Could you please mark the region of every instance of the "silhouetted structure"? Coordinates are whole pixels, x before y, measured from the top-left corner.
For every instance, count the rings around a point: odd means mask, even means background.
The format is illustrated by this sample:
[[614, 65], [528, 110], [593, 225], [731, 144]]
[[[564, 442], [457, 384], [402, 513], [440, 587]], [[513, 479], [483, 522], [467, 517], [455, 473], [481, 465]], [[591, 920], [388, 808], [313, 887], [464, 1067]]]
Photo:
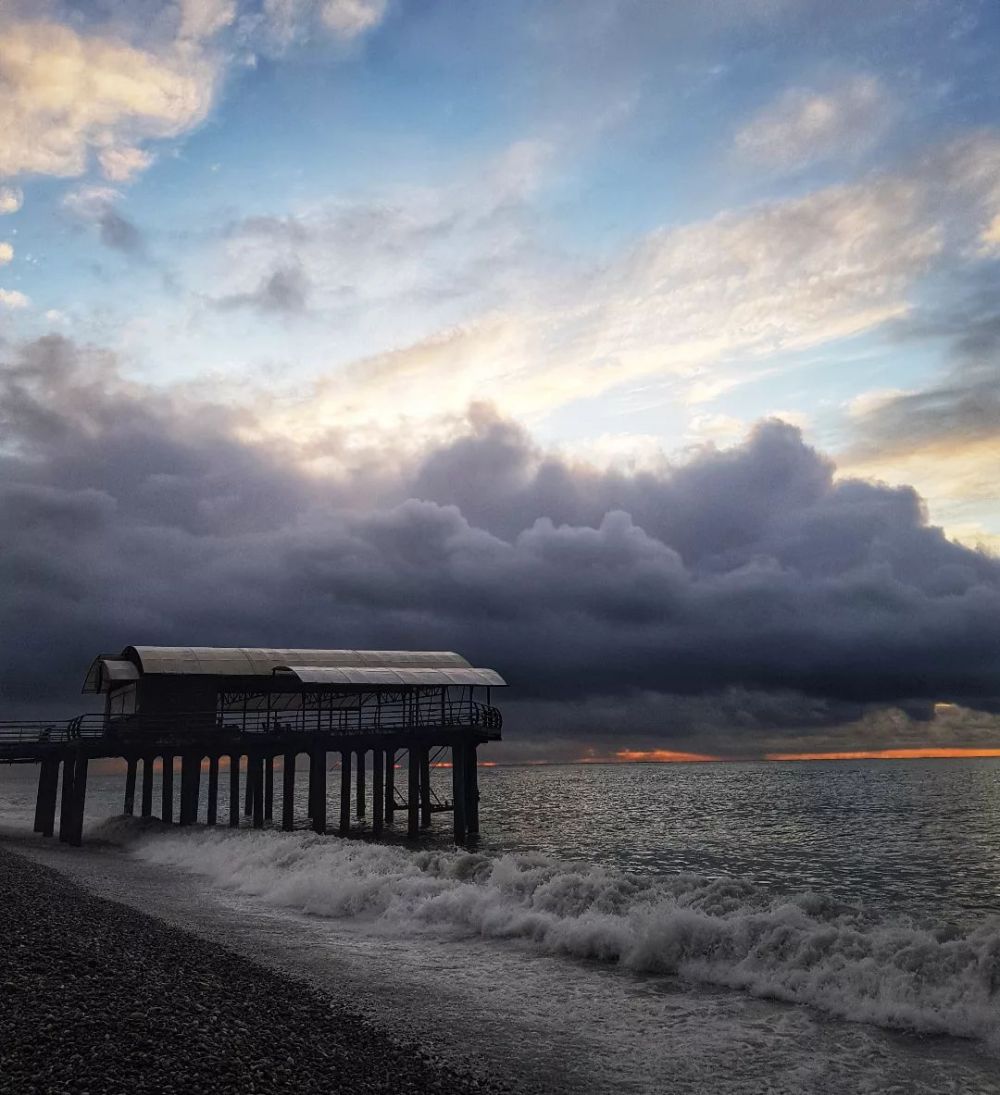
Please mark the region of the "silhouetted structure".
[[[179, 824], [198, 821], [202, 769], [207, 759], [206, 823], [217, 824], [220, 769], [229, 768], [229, 826], [240, 826], [240, 809], [257, 829], [273, 819], [275, 760], [281, 769], [281, 827], [289, 831], [305, 820], [295, 817], [296, 765], [305, 753], [308, 767], [307, 823], [319, 834], [326, 831], [328, 753], [340, 754], [339, 834], [351, 832], [352, 758], [356, 775], [354, 803], [358, 818], [368, 813], [366, 758], [371, 753], [371, 817], [373, 833], [378, 836], [397, 811], [405, 811], [409, 836], [430, 824], [433, 812], [452, 812], [457, 843], [478, 830], [477, 746], [500, 738], [501, 714], [491, 703], [491, 690], [506, 683], [494, 670], [474, 667], [454, 652], [127, 647], [118, 655], [98, 655], [87, 673], [83, 692], [105, 695], [105, 712], [59, 722], [0, 722], [0, 762], [41, 762], [34, 830], [52, 836], [58, 808], [60, 840], [80, 844], [89, 760], [99, 757], [121, 757], [127, 762], [124, 813], [134, 814], [139, 762], [142, 766], [140, 813], [153, 816], [154, 769], [160, 768], [160, 818], [174, 821], [174, 763], [180, 758]], [[430, 771], [451, 750], [452, 798], [440, 799], [431, 786]], [[396, 764], [406, 754], [406, 789], [396, 786]]]

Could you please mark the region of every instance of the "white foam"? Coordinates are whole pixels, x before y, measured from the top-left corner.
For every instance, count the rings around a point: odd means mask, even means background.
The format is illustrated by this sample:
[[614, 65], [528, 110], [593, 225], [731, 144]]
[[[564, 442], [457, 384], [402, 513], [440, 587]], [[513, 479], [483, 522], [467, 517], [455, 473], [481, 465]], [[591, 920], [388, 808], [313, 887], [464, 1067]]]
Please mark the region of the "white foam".
[[878, 918], [865, 909], [838, 904], [811, 893], [779, 898], [747, 881], [680, 875], [654, 881], [592, 865], [562, 863], [537, 855], [507, 855], [497, 858], [462, 852], [409, 851], [401, 848], [294, 833], [191, 830], [154, 833], [120, 821], [103, 825], [96, 835], [127, 842], [132, 853], [149, 862], [177, 867], [204, 876], [217, 885], [273, 905], [323, 917], [362, 918], [380, 931], [453, 933], [526, 940], [547, 952], [616, 963], [635, 971], [658, 972], [747, 991], [755, 995], [810, 1005], [843, 1018], [916, 1031], [980, 1038], [996, 1046], [1000, 1021], [1000, 921], [994, 919], [969, 932]]

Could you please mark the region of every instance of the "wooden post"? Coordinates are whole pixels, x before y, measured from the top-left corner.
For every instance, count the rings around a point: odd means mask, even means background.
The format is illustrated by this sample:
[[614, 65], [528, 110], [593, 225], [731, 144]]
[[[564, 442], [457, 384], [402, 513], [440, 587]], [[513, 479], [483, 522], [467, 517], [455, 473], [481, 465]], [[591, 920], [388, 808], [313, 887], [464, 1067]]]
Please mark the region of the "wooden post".
[[419, 765], [421, 809], [420, 824], [423, 829], [431, 825], [431, 799], [429, 746], [422, 746], [419, 751]]
[[229, 827], [238, 829], [240, 822], [240, 774], [241, 754], [230, 754], [229, 815]]
[[282, 830], [287, 831], [292, 831], [294, 827], [294, 802], [296, 755], [295, 750], [289, 750], [284, 754], [283, 763], [282, 796]]
[[465, 745], [455, 743], [452, 747], [452, 778], [454, 822], [454, 839], [457, 844], [464, 843], [467, 833], [466, 804], [466, 770]]
[[75, 770], [75, 754], [67, 751], [63, 756], [63, 771], [60, 803], [59, 842], [69, 842], [72, 824], [73, 785]]
[[132, 756], [127, 759], [127, 766], [123, 812], [127, 816], [133, 816], [134, 812], [136, 781], [138, 758]]
[[372, 821], [373, 833], [377, 836], [381, 835], [383, 831], [384, 797], [384, 751], [377, 746], [372, 753]]
[[245, 783], [244, 816], [251, 816], [253, 808], [254, 781], [252, 777], [252, 772], [253, 760], [252, 755], [248, 753]]
[[262, 829], [264, 825], [264, 757], [258, 754], [250, 757], [249, 766], [251, 775], [252, 791], [252, 824], [254, 829]]
[[407, 751], [408, 777], [407, 808], [407, 835], [411, 838], [418, 836], [420, 816], [420, 762], [417, 755], [420, 750], [411, 744]]
[[339, 835], [345, 837], [349, 835], [350, 829], [350, 802], [351, 780], [351, 753], [348, 749], [341, 752], [341, 783], [340, 802]]
[[59, 775], [59, 757], [56, 755], [45, 759], [41, 762], [34, 823], [34, 831], [50, 837], [54, 830], [54, 817]]
[[395, 763], [396, 751], [394, 747], [385, 751], [386, 766], [385, 771], [385, 806], [384, 815], [386, 822], [392, 823], [394, 819], [395, 807]]
[[470, 835], [479, 835], [479, 801], [477, 755], [477, 744], [473, 742], [468, 744], [465, 749], [466, 763], [465, 776], [466, 814], [467, 830]]
[[173, 797], [174, 758], [172, 754], [166, 753], [162, 756], [161, 803], [161, 820], [166, 823], [173, 823]]
[[190, 753], [184, 753], [181, 758], [181, 778], [180, 811], [179, 823], [183, 826], [193, 824], [197, 819], [197, 783], [195, 779], [195, 770], [200, 771], [200, 757], [196, 757]]
[[364, 817], [366, 813], [366, 787], [365, 783], [366, 773], [366, 750], [358, 750], [356, 755], [357, 759], [356, 788], [356, 815], [359, 819]]
[[218, 818], [218, 794], [219, 772], [219, 757], [216, 753], [209, 757], [208, 789], [206, 823], [210, 826], [216, 826]]
[[153, 778], [154, 770], [154, 757], [145, 754], [143, 758], [143, 768], [141, 802], [141, 817], [147, 818], [152, 816]]
[[274, 776], [274, 759], [272, 755], [267, 755], [265, 762], [264, 787], [264, 819], [267, 821], [273, 821]]
[[322, 834], [326, 832], [327, 788], [327, 757], [325, 745], [315, 741], [310, 758], [310, 775], [314, 780], [314, 797], [312, 816], [312, 828], [315, 833]]
[[74, 846], [79, 846], [82, 842], [82, 832], [84, 817], [88, 770], [88, 757], [81, 751], [77, 756], [73, 781], [73, 795], [71, 828], [68, 842]]

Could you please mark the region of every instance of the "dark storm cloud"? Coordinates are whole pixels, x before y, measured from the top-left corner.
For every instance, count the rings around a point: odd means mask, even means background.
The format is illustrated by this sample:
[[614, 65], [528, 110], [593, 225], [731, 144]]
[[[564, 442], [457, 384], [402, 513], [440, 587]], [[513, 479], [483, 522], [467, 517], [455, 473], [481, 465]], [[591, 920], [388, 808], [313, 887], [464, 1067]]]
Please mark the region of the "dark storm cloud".
[[625, 476], [571, 465], [537, 450], [523, 431], [481, 408], [473, 412], [465, 437], [429, 450], [409, 474], [368, 470], [364, 479], [316, 479], [299, 472], [285, 455], [236, 440], [237, 420], [220, 408], [182, 403], [121, 382], [109, 360], [86, 355], [64, 340], [49, 337], [24, 348], [2, 372], [0, 476], [0, 630], [7, 708], [69, 698], [91, 654], [130, 643], [457, 648], [477, 663], [498, 667], [515, 687], [511, 699], [537, 735], [619, 733], [650, 737], [706, 736], [721, 724], [752, 738], [756, 726], [791, 732], [855, 717], [872, 705], [953, 699], [986, 709], [1000, 694], [995, 652], [1000, 646], [1000, 563], [950, 542], [927, 524], [913, 490], [834, 480], [831, 465], [784, 423], [763, 423], [743, 446], [724, 452], [707, 451], [667, 474]]

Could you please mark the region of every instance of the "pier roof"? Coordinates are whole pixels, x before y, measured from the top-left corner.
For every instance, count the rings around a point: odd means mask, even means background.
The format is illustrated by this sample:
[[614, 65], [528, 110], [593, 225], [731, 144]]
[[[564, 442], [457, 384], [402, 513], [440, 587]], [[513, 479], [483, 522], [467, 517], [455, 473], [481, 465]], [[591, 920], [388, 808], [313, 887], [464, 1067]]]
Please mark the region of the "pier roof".
[[100, 654], [90, 666], [83, 687], [83, 693], [100, 693], [146, 675], [271, 677], [277, 672], [291, 673], [304, 683], [385, 685], [389, 684], [464, 685], [503, 686], [506, 682], [492, 669], [474, 668], [464, 657], [452, 651], [385, 651], [338, 649], [320, 649], [126, 646], [119, 655]]

